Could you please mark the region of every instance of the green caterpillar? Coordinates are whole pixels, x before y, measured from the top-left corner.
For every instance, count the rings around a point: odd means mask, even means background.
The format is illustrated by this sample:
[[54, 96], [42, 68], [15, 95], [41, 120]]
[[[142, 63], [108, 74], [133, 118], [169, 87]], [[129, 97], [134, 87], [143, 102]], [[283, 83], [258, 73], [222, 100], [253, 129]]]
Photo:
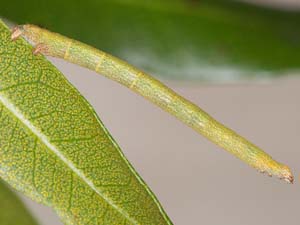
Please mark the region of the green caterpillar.
[[34, 54], [40, 53], [51, 56], [61, 58], [92, 70], [96, 72], [120, 83], [149, 100], [174, 116], [213, 142], [242, 160], [261, 172], [276, 176], [290, 183], [293, 183], [293, 175], [288, 167], [274, 160], [262, 150], [222, 124], [217, 121], [204, 111], [194, 104], [176, 93], [172, 90], [153, 77], [121, 60], [104, 52], [87, 45], [80, 42], [32, 25], [23, 25], [15, 28], [12, 34], [13, 40], [21, 36], [31, 43], [35, 47]]

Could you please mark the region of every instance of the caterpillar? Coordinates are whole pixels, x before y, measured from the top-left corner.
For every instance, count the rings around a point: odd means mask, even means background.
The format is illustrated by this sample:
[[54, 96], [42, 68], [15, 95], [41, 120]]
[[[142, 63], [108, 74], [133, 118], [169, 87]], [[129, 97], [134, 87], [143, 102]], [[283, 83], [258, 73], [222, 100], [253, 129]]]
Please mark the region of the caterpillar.
[[150, 101], [171, 114], [193, 129], [207, 138], [211, 141], [234, 155], [262, 173], [266, 173], [271, 176], [276, 176], [290, 183], [293, 183], [293, 175], [288, 167], [274, 160], [266, 153], [258, 147], [222, 124], [213, 118], [207, 113], [196, 105], [178, 94], [155, 78], [129, 64], [128, 63], [109, 54], [88, 45], [34, 25], [23, 25], [15, 27], [11, 36], [12, 40], [15, 40], [21, 36], [34, 46], [34, 54], [40, 53], [47, 56], [57, 57], [89, 69], [94, 71], [127, 87]]

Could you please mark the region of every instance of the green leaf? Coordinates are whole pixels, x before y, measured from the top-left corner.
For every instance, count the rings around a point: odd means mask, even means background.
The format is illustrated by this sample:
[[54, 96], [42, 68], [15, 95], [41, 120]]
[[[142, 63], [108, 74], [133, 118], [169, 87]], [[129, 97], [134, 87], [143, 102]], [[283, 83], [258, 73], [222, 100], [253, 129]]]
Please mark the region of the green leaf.
[[1, 181], [0, 182], [0, 224], [3, 225], [35, 225], [37, 224], [33, 218], [30, 214], [26, 209], [23, 204], [15, 194]]
[[53, 207], [66, 224], [171, 224], [156, 198], [132, 167], [95, 113], [93, 109], [71, 84], [66, 80], [64, 76], [41, 55], [33, 56], [31, 46], [21, 39], [11, 42], [10, 33], [3, 23], [0, 24], [0, 145], [0, 176], [15, 188], [38, 202]]
[[72, 0], [54, 0], [47, 3], [36, 0], [11, 0], [1, 3], [0, 15], [19, 23], [31, 23], [44, 26], [52, 30], [80, 40], [112, 54], [155, 75], [171, 78], [188, 79], [198, 79], [212, 81], [232, 81], [258, 78], [262, 79], [286, 74], [290, 71], [300, 70], [300, 13], [261, 8], [242, 3], [218, 0], [203, 0], [199, 1], [187, 0], [164, 1], [154, 0], [143, 1], [137, 0], [87, 0], [74, 3]]

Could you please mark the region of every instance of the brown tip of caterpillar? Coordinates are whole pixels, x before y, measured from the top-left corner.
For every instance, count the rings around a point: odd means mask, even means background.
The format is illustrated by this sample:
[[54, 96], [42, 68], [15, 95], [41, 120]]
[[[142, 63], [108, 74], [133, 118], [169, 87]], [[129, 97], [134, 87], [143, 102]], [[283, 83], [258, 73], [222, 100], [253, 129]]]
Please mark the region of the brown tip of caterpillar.
[[274, 171], [264, 170], [259, 170], [260, 173], [266, 174], [270, 177], [277, 177], [281, 180], [283, 180], [290, 184], [293, 184], [294, 180], [294, 178], [292, 174], [290, 168], [284, 165], [282, 167], [281, 165], [279, 172], [275, 172], [274, 174]]
[[285, 181], [290, 184], [293, 184], [294, 182], [294, 177], [291, 175], [290, 175], [286, 177], [281, 177], [280, 179]]
[[293, 184], [294, 180], [294, 178], [289, 167], [285, 166], [283, 166], [281, 171], [282, 171], [280, 175], [279, 176], [280, 179], [284, 180], [288, 183]]
[[11, 40], [14, 41], [16, 40], [22, 35], [23, 31], [20, 26], [17, 26], [12, 29]]
[[294, 178], [292, 174], [286, 176], [282, 179], [285, 180], [287, 183], [292, 184], [294, 183]]
[[285, 179], [288, 183], [293, 184], [294, 182], [294, 177], [292, 175], [290, 176]]

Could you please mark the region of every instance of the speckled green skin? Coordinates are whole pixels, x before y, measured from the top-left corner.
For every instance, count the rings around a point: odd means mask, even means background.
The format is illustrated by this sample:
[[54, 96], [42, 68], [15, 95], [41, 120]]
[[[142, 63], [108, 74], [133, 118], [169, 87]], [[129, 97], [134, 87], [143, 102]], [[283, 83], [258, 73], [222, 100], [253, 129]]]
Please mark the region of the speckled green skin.
[[106, 53], [80, 42], [38, 27], [34, 25], [25, 25], [19, 27], [14, 34], [20, 34], [36, 47], [36, 51], [43, 54], [61, 58], [73, 63], [86, 67], [122, 84], [154, 103], [180, 120], [210, 140], [261, 172], [265, 172], [272, 176], [274, 175], [291, 183], [293, 182], [293, 177], [289, 168], [282, 164], [275, 161], [271, 157], [258, 147], [217, 121], [196, 105], [179, 95], [156, 79], [129, 64], [128, 63]]
[[0, 176], [16, 189], [22, 192], [36, 201], [54, 208], [61, 218], [66, 224], [117, 225], [141, 224], [146, 225], [168, 225], [172, 224], [153, 194], [131, 166], [90, 105], [66, 79], [59, 71], [40, 55], [36, 56], [32, 54], [32, 47], [21, 39], [13, 42], [10, 37], [11, 33], [4, 24], [0, 22], [0, 162]]
[[0, 182], [0, 225], [37, 225], [37, 224], [30, 214], [26, 209], [22, 203], [14, 193], [1, 181]]

